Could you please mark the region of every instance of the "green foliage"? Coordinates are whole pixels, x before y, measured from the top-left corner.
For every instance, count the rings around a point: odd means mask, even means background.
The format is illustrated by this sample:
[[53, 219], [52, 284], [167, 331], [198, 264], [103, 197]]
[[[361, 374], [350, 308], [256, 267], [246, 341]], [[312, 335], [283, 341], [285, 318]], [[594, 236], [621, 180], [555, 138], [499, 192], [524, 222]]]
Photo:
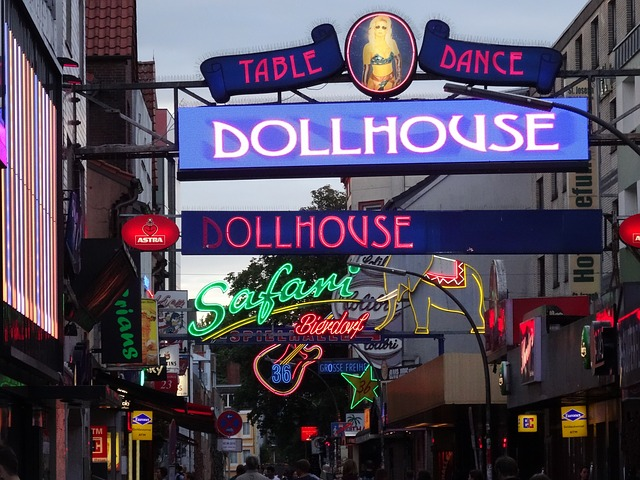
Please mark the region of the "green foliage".
[[[344, 417], [351, 396], [347, 383], [339, 376], [319, 376], [314, 365], [307, 369], [300, 388], [294, 393], [285, 397], [272, 394], [264, 388], [254, 376], [252, 368], [254, 357], [264, 349], [265, 345], [216, 347], [219, 380], [225, 379], [226, 367], [230, 362], [240, 364], [241, 386], [234, 395], [234, 408], [239, 409], [250, 409], [249, 420], [256, 425], [266, 439], [267, 445], [277, 445], [277, 462], [293, 462], [308, 455], [310, 445], [300, 440], [300, 426], [317, 426], [321, 435], [329, 435], [330, 423]], [[228, 275], [225, 280], [231, 285], [228, 293], [232, 296], [244, 289], [259, 292], [265, 288], [273, 273], [284, 263], [290, 263], [294, 266], [292, 274], [311, 285], [317, 278], [325, 278], [336, 272], [339, 278], [346, 274], [346, 255], [321, 256], [271, 255], [253, 258], [245, 270]], [[312, 191], [312, 205], [301, 210], [344, 210], [346, 206], [346, 195], [327, 186]], [[266, 325], [288, 325], [295, 321], [301, 313], [299, 309], [288, 313], [275, 315], [268, 319]], [[344, 358], [347, 354], [347, 346], [324, 344], [324, 358]], [[330, 304], [315, 306], [313, 311], [326, 316], [331, 312]], [[271, 355], [276, 358], [285, 351], [287, 345], [282, 345]], [[227, 320], [232, 321], [247, 317], [247, 312], [243, 312], [235, 317]], [[287, 282], [292, 277], [288, 276], [280, 281], [276, 288]], [[323, 299], [330, 299], [331, 293], [324, 293]]]

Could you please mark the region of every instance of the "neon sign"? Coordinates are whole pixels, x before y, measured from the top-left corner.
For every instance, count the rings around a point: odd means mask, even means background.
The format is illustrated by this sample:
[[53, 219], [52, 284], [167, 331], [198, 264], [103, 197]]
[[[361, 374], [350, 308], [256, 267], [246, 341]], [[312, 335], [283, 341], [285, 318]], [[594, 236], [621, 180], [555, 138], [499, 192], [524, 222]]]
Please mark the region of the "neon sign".
[[445, 252], [460, 254], [577, 253], [597, 253], [602, 251], [601, 224], [602, 214], [600, 210], [585, 209], [581, 210], [543, 210], [387, 211], [374, 212], [360, 211], [282, 211], [278, 212], [182, 211], [182, 255], [335, 254], [339, 253], [367, 255], [412, 253], [417, 254]]
[[511, 85], [534, 86], [541, 93], [548, 93], [552, 90], [555, 78], [562, 64], [562, 54], [553, 48], [494, 45], [453, 40], [449, 38], [450, 30], [447, 24], [439, 20], [430, 20], [426, 26], [421, 50], [419, 54], [418, 61], [422, 69], [441, 78], [487, 85]]
[[[207, 339], [217, 338], [250, 323], [264, 324], [271, 314], [294, 310], [303, 306], [316, 305], [320, 303], [332, 302], [332, 300], [324, 300], [310, 301], [282, 307], [276, 309], [276, 302], [284, 304], [292, 300], [300, 301], [308, 298], [316, 299], [326, 292], [337, 292], [341, 297], [348, 298], [353, 296], [354, 292], [350, 289], [353, 276], [359, 271], [358, 267], [348, 266], [348, 275], [338, 280], [336, 272], [325, 278], [319, 278], [309, 286], [305, 280], [295, 277], [288, 280], [283, 276], [292, 273], [293, 265], [289, 263], [285, 263], [276, 271], [263, 291], [258, 292], [247, 289], [243, 289], [233, 296], [227, 308], [231, 314], [235, 314], [257, 310], [257, 314], [238, 321], [230, 325], [223, 325], [226, 313], [225, 307], [218, 303], [209, 303], [204, 299], [207, 294], [214, 291], [226, 292], [230, 286], [222, 280], [209, 283], [197, 294], [194, 304], [198, 311], [210, 313], [211, 321], [206, 324], [191, 322], [188, 326], [189, 334]], [[280, 288], [275, 286], [281, 281], [286, 281]]]
[[[352, 176], [438, 172], [442, 173], [488, 171], [547, 171], [560, 168], [586, 168], [589, 157], [587, 118], [562, 110], [546, 112], [484, 100], [381, 101], [373, 111], [369, 102], [293, 104], [180, 108], [179, 113], [180, 127], [179, 136], [181, 157], [178, 180], [210, 180], [348, 175]], [[586, 111], [586, 98], [567, 98], [555, 100]]]
[[332, 25], [324, 24], [314, 28], [311, 33], [314, 44], [282, 50], [243, 55], [233, 55], [209, 58], [201, 64], [200, 69], [216, 102], [226, 103], [232, 95], [274, 92], [306, 87], [326, 82], [332, 77], [342, 72], [344, 64], [336, 32]]
[[123, 226], [121, 232], [122, 238], [128, 245], [140, 250], [147, 251], [153, 251], [164, 250], [175, 244], [180, 236], [180, 232], [176, 224], [165, 216], [159, 215], [139, 215], [127, 221]]
[[271, 353], [283, 347], [283, 345], [276, 344], [268, 347], [263, 350], [254, 358], [253, 367], [254, 373], [259, 382], [273, 394], [281, 396], [286, 396], [296, 391], [300, 385], [303, 379], [305, 371], [307, 368], [321, 358], [324, 353], [322, 347], [318, 345], [300, 344], [291, 344], [284, 346], [284, 351], [277, 359], [272, 362], [271, 369], [270, 382], [264, 378], [259, 369], [259, 362], [269, 357]]
[[377, 391], [379, 387], [379, 381], [374, 377], [372, 365], [370, 365], [359, 375], [355, 375], [347, 373], [341, 373], [342, 377], [350, 383], [354, 389], [350, 408], [352, 409], [363, 401], [368, 401], [372, 403], [378, 395]]

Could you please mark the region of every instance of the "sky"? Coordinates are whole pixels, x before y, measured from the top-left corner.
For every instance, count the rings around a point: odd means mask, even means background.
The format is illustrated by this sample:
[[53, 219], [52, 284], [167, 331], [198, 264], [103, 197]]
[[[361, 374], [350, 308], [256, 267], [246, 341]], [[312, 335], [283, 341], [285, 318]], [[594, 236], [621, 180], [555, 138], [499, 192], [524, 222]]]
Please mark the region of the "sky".
[[[420, 49], [425, 25], [430, 19], [438, 19], [448, 23], [453, 39], [489, 43], [541, 46], [551, 46], [588, 2], [583, 0], [451, 0], [434, 2], [411, 0], [397, 0], [386, 4], [357, 0], [323, 0], [317, 3], [306, 0], [277, 0], [270, 2], [251, 0], [222, 1], [218, 0], [137, 0], [138, 56], [140, 61], [155, 60], [157, 81], [203, 80], [198, 66], [211, 57], [282, 49], [311, 43], [311, 31], [315, 26], [326, 23], [333, 24], [344, 50], [344, 41], [349, 29], [361, 17], [374, 11], [385, 11], [398, 15], [408, 23]], [[185, 210], [296, 210], [311, 203], [311, 191], [326, 185], [343, 191], [339, 178], [314, 178], [310, 179], [183, 182], [179, 185], [179, 205]], [[250, 256], [183, 256], [181, 262], [180, 287], [189, 291], [190, 299], [209, 282], [224, 278], [228, 273], [240, 271], [248, 264]], [[316, 86], [303, 91], [317, 100], [350, 101], [366, 99], [350, 84]], [[402, 95], [425, 98], [442, 97], [441, 84], [423, 81], [415, 83]], [[158, 99], [160, 107], [174, 109], [171, 91], [160, 91]], [[231, 101], [256, 103], [275, 100], [274, 96], [236, 99]], [[181, 97], [180, 104], [187, 106], [197, 105], [188, 97]], [[209, 98], [207, 89], [197, 93]]]

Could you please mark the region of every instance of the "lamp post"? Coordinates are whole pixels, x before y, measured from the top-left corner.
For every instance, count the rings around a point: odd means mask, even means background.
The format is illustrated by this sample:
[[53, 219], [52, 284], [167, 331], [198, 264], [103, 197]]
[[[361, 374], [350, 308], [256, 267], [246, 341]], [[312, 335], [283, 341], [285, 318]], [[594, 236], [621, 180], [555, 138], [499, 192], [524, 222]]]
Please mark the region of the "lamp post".
[[491, 436], [491, 391], [489, 367], [486, 351], [482, 338], [472, 317], [463, 304], [449, 291], [441, 285], [432, 281], [426, 276], [420, 273], [396, 268], [382, 266], [365, 264], [349, 261], [348, 264], [363, 269], [404, 276], [409, 275], [419, 278], [426, 283], [439, 289], [455, 303], [468, 321], [471, 327], [473, 333], [477, 341], [481, 356], [483, 365], [485, 385], [485, 443], [486, 447], [485, 454], [486, 480], [492, 480]]
[[443, 87], [445, 92], [481, 99], [486, 99], [519, 106], [529, 107], [537, 110], [550, 111], [555, 108], [572, 112], [587, 118], [603, 127], [617, 137], [620, 141], [633, 150], [636, 154], [640, 156], [640, 147], [627, 136], [610, 123], [594, 115], [587, 111], [568, 105], [557, 102], [551, 100], [525, 96], [503, 92], [488, 90], [458, 84], [446, 83]]

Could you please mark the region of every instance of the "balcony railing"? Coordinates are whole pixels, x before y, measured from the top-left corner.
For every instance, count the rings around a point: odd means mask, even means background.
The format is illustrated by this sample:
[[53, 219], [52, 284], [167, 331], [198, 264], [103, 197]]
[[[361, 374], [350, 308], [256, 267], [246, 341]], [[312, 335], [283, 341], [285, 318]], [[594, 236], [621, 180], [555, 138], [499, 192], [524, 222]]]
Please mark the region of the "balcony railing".
[[614, 69], [621, 69], [632, 58], [636, 55], [640, 49], [640, 23], [630, 32], [627, 35], [613, 50], [614, 62]]

